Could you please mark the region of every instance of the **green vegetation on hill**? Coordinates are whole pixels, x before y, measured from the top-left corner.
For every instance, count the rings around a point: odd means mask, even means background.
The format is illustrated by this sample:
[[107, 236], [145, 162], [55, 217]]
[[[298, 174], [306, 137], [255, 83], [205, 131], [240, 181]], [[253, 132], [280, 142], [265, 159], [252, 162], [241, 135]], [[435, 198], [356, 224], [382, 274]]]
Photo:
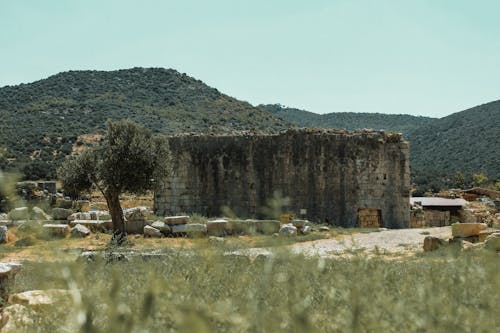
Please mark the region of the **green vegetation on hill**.
[[458, 172], [465, 175], [467, 185], [473, 185], [472, 175], [479, 172], [483, 173], [493, 182], [500, 180], [500, 101], [490, 102], [434, 121], [430, 124], [411, 131], [407, 134], [411, 144], [411, 166], [415, 181], [423, 188], [434, 189], [441, 187], [453, 187], [459, 185], [455, 176]]
[[103, 131], [106, 121], [128, 118], [156, 132], [171, 133], [177, 132], [249, 130], [264, 131], [283, 129], [283, 122], [267, 112], [223, 94], [200, 81], [171, 69], [151, 68], [134, 68], [125, 70], [111, 71], [71, 71], [58, 74], [36, 82], [0, 88], [0, 151], [3, 146], [8, 150], [0, 156], [0, 167], [6, 167], [6, 161], [11, 159], [10, 167], [21, 168], [28, 178], [54, 178], [56, 166], [70, 153], [79, 135]]
[[432, 123], [436, 119], [427, 117], [400, 114], [396, 115], [392, 114], [368, 113], [338, 112], [324, 114], [320, 114], [298, 109], [285, 107], [277, 104], [271, 105], [260, 105], [257, 107], [268, 111], [287, 122], [304, 127], [323, 127], [353, 130], [364, 128], [376, 129], [406, 133], [412, 130]]
[[[472, 174], [483, 172], [493, 183], [500, 180], [500, 101], [490, 102], [440, 119], [407, 115], [398, 115], [371, 113], [331, 113], [322, 115], [302, 110], [284, 107], [278, 104], [274, 105], [260, 105], [260, 109], [267, 110], [287, 122], [300, 126], [332, 127], [352, 130], [362, 128], [380, 129], [403, 132], [410, 143], [410, 152], [412, 179], [417, 186], [417, 195], [430, 190], [435, 192], [442, 188], [448, 188], [458, 186], [474, 186]], [[456, 180], [456, 173], [462, 174], [465, 179], [463, 184], [458, 184]]]

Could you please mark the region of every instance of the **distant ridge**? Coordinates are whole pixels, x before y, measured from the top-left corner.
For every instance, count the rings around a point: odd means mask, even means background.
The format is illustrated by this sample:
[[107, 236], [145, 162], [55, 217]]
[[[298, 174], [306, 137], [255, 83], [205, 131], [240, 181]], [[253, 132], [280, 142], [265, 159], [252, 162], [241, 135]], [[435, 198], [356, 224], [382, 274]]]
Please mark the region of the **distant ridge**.
[[285, 107], [278, 104], [273, 104], [269, 105], [259, 105], [258, 107], [269, 112], [286, 121], [299, 126], [310, 127], [328, 127], [342, 129], [353, 130], [363, 128], [384, 129], [390, 131], [396, 131], [405, 133], [416, 128], [432, 123], [436, 118], [398, 114], [365, 113], [343, 112], [336, 112], [324, 114], [318, 114], [311, 112], [294, 108]]

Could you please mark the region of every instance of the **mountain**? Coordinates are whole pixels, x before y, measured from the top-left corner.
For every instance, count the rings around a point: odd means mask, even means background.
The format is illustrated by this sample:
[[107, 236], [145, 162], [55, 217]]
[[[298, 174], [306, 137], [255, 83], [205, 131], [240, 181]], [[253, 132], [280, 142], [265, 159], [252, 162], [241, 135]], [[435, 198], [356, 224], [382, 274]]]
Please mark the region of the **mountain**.
[[107, 119], [129, 118], [157, 132], [167, 133], [200, 131], [205, 132], [240, 130], [275, 131], [285, 127], [285, 123], [268, 112], [226, 95], [200, 81], [171, 69], [153, 68], [134, 68], [125, 70], [109, 71], [74, 71], [64, 72], [32, 83], [0, 88], [0, 167], [6, 167], [6, 159], [10, 160], [9, 166], [22, 169], [32, 177], [54, 177], [55, 165], [61, 162], [72, 150], [74, 145], [83, 143], [77, 142], [79, 135], [103, 131]]
[[258, 105], [262, 110], [266, 110], [272, 113], [277, 117], [287, 122], [304, 127], [325, 127], [352, 130], [363, 128], [382, 129], [389, 131], [395, 131], [405, 133], [420, 127], [433, 123], [437, 119], [435, 118], [398, 114], [363, 113], [343, 112], [337, 112], [325, 114], [320, 114], [298, 109], [285, 107], [278, 104], [272, 104], [270, 105]]
[[450, 186], [455, 185], [454, 175], [459, 172], [469, 176], [474, 173], [483, 172], [493, 181], [500, 181], [500, 100], [478, 106], [438, 119], [427, 125], [409, 131], [408, 137], [410, 141], [411, 161], [412, 170], [416, 181], [422, 185], [424, 179], [433, 178], [434, 182], [439, 181], [443, 184]]

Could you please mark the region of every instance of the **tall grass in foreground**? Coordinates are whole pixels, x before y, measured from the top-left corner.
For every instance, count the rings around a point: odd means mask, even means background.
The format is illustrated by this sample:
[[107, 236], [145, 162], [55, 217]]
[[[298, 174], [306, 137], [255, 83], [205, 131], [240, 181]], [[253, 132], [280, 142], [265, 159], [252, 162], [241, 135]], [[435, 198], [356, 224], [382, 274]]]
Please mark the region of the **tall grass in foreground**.
[[11, 292], [50, 288], [73, 289], [75, 296], [72, 305], [62, 306], [38, 318], [38, 329], [42, 331], [95, 332], [336, 332], [497, 332], [500, 325], [500, 268], [498, 255], [484, 252], [422, 256], [404, 261], [391, 260], [381, 257], [366, 259], [361, 254], [348, 259], [342, 258], [331, 259], [309, 258], [280, 251], [269, 257], [258, 257], [253, 260], [237, 255], [224, 255], [222, 248], [208, 248], [191, 252], [177, 251], [157, 259], [144, 260], [140, 258], [109, 263], [99, 260], [92, 262], [28, 264], [11, 287]]

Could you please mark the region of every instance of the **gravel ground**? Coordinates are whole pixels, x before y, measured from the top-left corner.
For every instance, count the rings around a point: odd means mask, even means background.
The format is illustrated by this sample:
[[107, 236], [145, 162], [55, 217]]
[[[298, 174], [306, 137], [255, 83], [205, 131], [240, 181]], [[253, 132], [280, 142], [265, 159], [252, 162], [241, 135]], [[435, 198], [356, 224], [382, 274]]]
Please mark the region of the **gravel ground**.
[[435, 228], [401, 229], [393, 230], [386, 230], [377, 232], [365, 233], [358, 233], [333, 239], [326, 239], [308, 242], [294, 244], [290, 246], [293, 252], [309, 255], [315, 255], [326, 256], [340, 254], [347, 250], [359, 250], [364, 249], [370, 251], [376, 248], [382, 251], [391, 253], [400, 252], [414, 252], [422, 250], [423, 242], [424, 238], [429, 235], [441, 238], [451, 238], [451, 227], [437, 227]]

